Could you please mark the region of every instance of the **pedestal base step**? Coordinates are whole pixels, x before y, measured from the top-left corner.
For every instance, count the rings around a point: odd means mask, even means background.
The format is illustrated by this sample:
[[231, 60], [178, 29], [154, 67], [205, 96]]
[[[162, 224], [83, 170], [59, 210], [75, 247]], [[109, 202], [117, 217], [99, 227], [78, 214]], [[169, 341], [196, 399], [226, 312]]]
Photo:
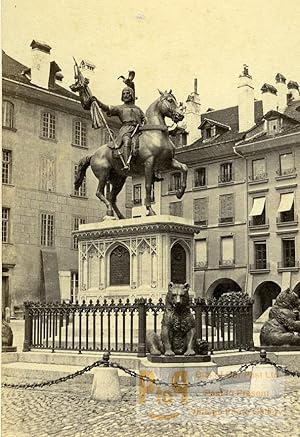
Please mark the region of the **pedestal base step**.
[[156, 363], [195, 363], [210, 362], [211, 360], [211, 356], [209, 355], [200, 355], [188, 356], [180, 355], [168, 356], [162, 355], [158, 356], [147, 354], [147, 358], [149, 362]]

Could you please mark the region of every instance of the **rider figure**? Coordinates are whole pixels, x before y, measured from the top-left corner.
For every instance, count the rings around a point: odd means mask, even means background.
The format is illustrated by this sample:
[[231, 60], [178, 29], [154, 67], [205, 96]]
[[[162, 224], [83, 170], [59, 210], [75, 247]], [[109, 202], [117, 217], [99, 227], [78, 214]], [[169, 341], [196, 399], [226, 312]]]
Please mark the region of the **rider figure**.
[[121, 100], [125, 103], [115, 106], [109, 106], [101, 102], [94, 96], [87, 101], [82, 103], [84, 109], [90, 109], [92, 101], [96, 101], [102, 110], [109, 116], [117, 116], [122, 124], [114, 143], [116, 150], [123, 145], [123, 150], [125, 165], [123, 170], [128, 170], [129, 166], [131, 147], [132, 143], [132, 155], [136, 156], [138, 152], [138, 138], [140, 134], [139, 129], [144, 125], [146, 120], [143, 112], [139, 107], [135, 105], [135, 96], [134, 91], [131, 87], [127, 86], [122, 90]]

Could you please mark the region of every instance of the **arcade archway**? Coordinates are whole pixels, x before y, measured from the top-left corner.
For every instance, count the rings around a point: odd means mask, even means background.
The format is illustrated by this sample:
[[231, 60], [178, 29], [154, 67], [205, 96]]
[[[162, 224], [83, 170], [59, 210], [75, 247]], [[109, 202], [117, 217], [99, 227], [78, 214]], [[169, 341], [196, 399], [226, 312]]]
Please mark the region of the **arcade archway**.
[[211, 297], [218, 299], [222, 294], [230, 292], [238, 292], [242, 291], [242, 290], [238, 283], [231, 279], [227, 278], [221, 278], [212, 283], [210, 287], [208, 288], [207, 293], [207, 298], [213, 298]]
[[280, 293], [281, 289], [279, 285], [272, 281], [265, 281], [258, 286], [255, 291], [254, 296], [253, 316], [255, 320], [261, 316], [273, 303], [279, 293]]

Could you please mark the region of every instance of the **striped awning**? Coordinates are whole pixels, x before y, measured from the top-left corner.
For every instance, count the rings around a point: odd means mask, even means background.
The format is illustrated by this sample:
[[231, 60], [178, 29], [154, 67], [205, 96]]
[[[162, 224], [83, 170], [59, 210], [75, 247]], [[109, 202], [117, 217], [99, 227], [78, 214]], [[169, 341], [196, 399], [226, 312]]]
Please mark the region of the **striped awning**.
[[294, 200], [294, 193], [285, 193], [281, 194], [280, 204], [278, 210], [278, 212], [283, 212], [290, 211], [292, 207]]
[[249, 215], [250, 217], [255, 216], [257, 216], [261, 215], [264, 209], [266, 197], [260, 197], [258, 198], [254, 198], [253, 201], [253, 205], [251, 211]]

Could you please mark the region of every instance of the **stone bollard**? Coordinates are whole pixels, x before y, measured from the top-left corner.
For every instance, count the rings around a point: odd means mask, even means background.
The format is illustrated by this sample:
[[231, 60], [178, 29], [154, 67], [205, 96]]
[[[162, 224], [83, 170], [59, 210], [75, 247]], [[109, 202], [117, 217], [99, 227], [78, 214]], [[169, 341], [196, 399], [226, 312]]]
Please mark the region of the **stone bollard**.
[[250, 396], [254, 397], [267, 398], [276, 398], [282, 394], [282, 386], [281, 381], [278, 380], [277, 369], [273, 365], [266, 363], [266, 351], [262, 349], [260, 355], [261, 363], [254, 367], [252, 371], [251, 379], [250, 384]]
[[121, 399], [120, 385], [119, 382], [118, 370], [114, 368], [109, 368], [109, 353], [105, 353], [103, 356], [104, 364], [102, 368], [98, 368], [94, 371], [94, 375], [91, 393], [91, 399], [98, 401], [116, 401]]

